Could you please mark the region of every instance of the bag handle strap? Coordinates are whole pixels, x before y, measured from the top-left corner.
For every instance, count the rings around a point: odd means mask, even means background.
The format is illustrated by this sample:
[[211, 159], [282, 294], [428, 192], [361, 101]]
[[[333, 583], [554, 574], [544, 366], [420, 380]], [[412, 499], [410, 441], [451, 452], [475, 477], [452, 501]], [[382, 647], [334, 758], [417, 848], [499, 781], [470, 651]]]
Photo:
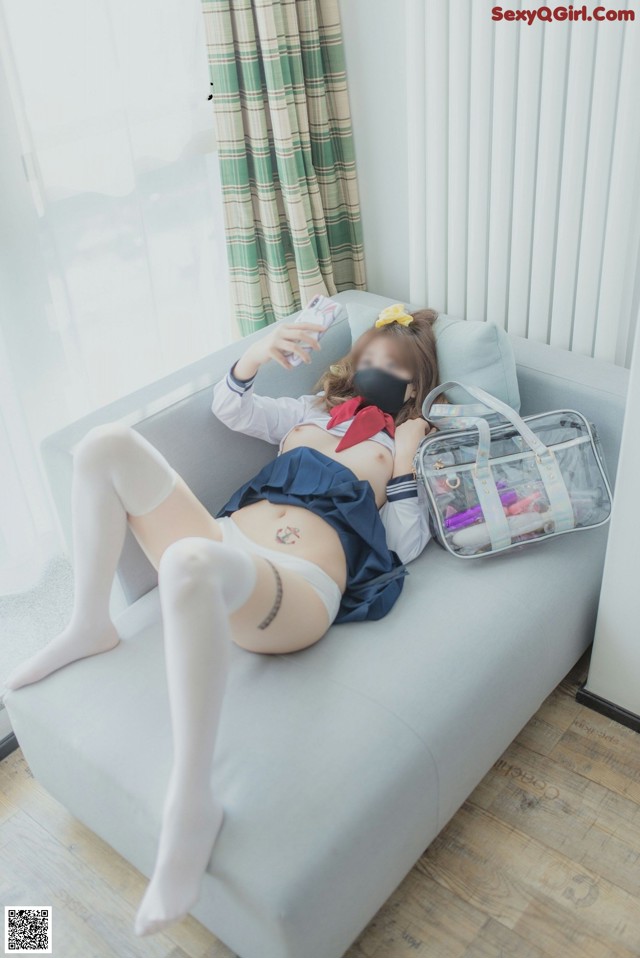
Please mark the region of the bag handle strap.
[[[548, 448], [534, 433], [513, 408], [480, 387], [453, 380], [449, 380], [435, 387], [426, 396], [422, 405], [422, 412], [423, 418], [432, 420], [439, 416], [459, 421], [468, 417], [459, 415], [458, 410], [469, 408], [464, 405], [433, 403], [434, 398], [451, 386], [459, 386], [481, 401], [487, 411], [486, 407], [501, 414], [515, 427], [529, 447], [540, 457], [548, 455]], [[452, 421], [452, 428], [461, 428]]]
[[[486, 402], [477, 402], [475, 403], [460, 403], [456, 404], [448, 403], [438, 403], [433, 405], [433, 409], [442, 417], [451, 416], [486, 416], [488, 411], [488, 407]], [[470, 387], [458, 381], [450, 380], [446, 382], [438, 385], [431, 390], [423, 402], [422, 407], [424, 418], [428, 418], [426, 414], [431, 406], [434, 399], [447, 388], [453, 385], [458, 385], [463, 387], [466, 391], [471, 393], [472, 388], [477, 389], [484, 393], [481, 387]], [[497, 398], [486, 392], [486, 396], [490, 396], [493, 399]]]
[[486, 419], [460, 415], [458, 411], [468, 409], [469, 405], [433, 403], [434, 398], [451, 386], [460, 386], [484, 404], [486, 414], [487, 408], [503, 415], [516, 429], [535, 454], [538, 469], [550, 503], [556, 531], [561, 531], [575, 527], [575, 518], [570, 497], [554, 454], [539, 438], [513, 408], [480, 387], [454, 380], [450, 380], [435, 387], [427, 395], [422, 405], [423, 418], [433, 420], [439, 415], [450, 420], [453, 429], [465, 428], [470, 425], [476, 425], [479, 431], [479, 440], [473, 481], [479, 480], [478, 491], [482, 488], [491, 490], [489, 494], [493, 499], [489, 507], [491, 521], [489, 527], [494, 530], [492, 537], [494, 548], [499, 548], [498, 542], [506, 542], [507, 530], [504, 525], [502, 509], [498, 510], [498, 494], [489, 469], [490, 427]]

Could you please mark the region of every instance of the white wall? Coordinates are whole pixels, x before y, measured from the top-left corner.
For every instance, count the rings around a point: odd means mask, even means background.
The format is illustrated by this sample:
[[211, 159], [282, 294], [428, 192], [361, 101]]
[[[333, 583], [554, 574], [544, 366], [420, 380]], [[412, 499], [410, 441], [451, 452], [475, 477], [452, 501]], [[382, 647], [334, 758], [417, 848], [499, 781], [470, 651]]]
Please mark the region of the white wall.
[[640, 334], [632, 358], [626, 407], [604, 568], [595, 632], [588, 677], [583, 690], [596, 695], [640, 718], [640, 595], [636, 562], [638, 545], [637, 492], [640, 469], [640, 433], [637, 428], [637, 416], [640, 411]]
[[361, 204], [368, 291], [405, 300], [409, 300], [409, 250], [408, 189], [405, 37], [405, 0], [340, 0], [348, 86], [355, 145], [355, 155]]

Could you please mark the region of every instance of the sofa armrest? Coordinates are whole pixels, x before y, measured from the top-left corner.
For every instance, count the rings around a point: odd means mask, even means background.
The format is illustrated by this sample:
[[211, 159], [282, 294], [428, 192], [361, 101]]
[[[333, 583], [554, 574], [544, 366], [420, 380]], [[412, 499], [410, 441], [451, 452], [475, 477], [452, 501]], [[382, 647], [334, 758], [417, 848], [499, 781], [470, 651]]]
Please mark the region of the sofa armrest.
[[582, 413], [595, 427], [601, 441], [607, 472], [613, 489], [615, 484], [622, 428], [625, 413], [629, 376], [629, 370], [618, 365], [521, 337], [511, 336], [514, 349], [521, 400], [520, 414], [524, 416], [555, 409], [570, 408]]

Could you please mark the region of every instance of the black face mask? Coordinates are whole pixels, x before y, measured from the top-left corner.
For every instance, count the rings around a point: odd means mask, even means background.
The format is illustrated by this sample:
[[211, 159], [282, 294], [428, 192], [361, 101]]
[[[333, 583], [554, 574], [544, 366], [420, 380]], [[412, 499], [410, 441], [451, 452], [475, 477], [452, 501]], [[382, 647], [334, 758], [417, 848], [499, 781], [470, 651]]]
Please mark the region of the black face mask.
[[368, 367], [356, 371], [353, 377], [353, 384], [358, 394], [362, 396], [367, 402], [379, 407], [384, 411], [394, 416], [398, 413], [405, 401], [405, 393], [407, 385], [412, 381], [403, 379], [385, 370], [375, 367]]

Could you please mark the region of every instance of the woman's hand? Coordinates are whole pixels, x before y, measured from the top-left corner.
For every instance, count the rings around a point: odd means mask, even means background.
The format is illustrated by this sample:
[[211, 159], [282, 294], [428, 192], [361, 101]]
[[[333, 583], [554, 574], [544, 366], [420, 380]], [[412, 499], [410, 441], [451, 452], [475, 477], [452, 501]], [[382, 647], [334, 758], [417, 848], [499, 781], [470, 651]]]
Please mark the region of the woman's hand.
[[436, 430], [436, 427], [420, 416], [406, 421], [395, 427], [395, 450], [394, 467], [392, 477], [409, 473], [413, 471], [413, 461], [420, 441], [427, 435]]
[[308, 331], [324, 331], [324, 326], [318, 323], [306, 322], [292, 323], [275, 323], [272, 329], [251, 345], [237, 362], [234, 367], [234, 373], [240, 379], [249, 379], [257, 372], [258, 368], [272, 359], [287, 369], [295, 368], [290, 363], [284, 352], [289, 351], [301, 356], [303, 362], [311, 363], [311, 355], [302, 347], [301, 343], [305, 343], [318, 351], [321, 347], [318, 342]]

